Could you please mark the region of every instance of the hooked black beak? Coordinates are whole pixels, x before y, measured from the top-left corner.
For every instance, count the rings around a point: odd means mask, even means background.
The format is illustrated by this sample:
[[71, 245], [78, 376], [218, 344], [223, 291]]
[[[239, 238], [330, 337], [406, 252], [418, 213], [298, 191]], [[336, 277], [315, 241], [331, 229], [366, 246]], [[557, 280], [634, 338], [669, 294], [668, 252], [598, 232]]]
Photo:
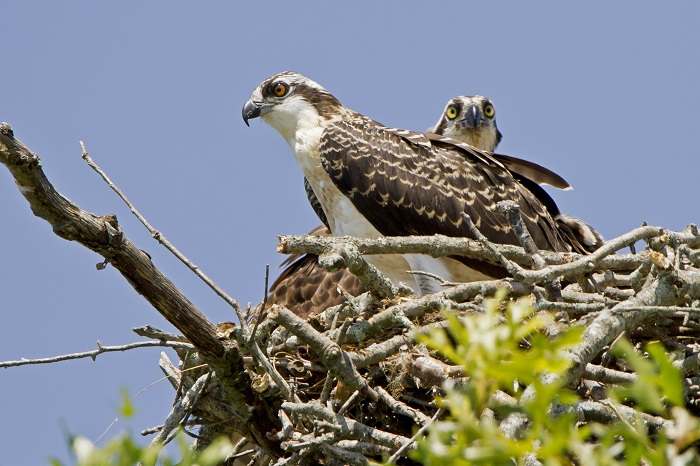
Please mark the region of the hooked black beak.
[[249, 126], [248, 120], [250, 119], [259, 117], [261, 114], [261, 107], [251, 100], [249, 100], [243, 107], [242, 112], [242, 116], [244, 121], [247, 126]]
[[462, 121], [465, 125], [465, 126], [470, 127], [475, 129], [478, 128], [482, 120], [482, 113], [480, 108], [476, 104], [472, 104], [465, 110], [465, 115]]

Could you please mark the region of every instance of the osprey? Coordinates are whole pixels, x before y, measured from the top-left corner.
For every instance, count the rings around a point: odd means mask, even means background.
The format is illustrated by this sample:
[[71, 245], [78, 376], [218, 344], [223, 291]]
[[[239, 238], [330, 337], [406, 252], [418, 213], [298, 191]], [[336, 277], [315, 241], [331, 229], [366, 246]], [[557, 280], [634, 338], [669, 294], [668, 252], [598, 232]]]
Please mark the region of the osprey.
[[[494, 207], [498, 201], [513, 200], [519, 205], [523, 219], [539, 249], [565, 252], [579, 249], [562, 232], [547, 207], [553, 202], [540, 187], [523, 173], [529, 171], [550, 179], [552, 173], [534, 164], [510, 157], [493, 155], [445, 136], [389, 128], [345, 107], [325, 89], [310, 79], [293, 72], [283, 72], [267, 79], [259, 85], [243, 108], [244, 122], [259, 116], [278, 131], [288, 143], [327, 219], [330, 230], [336, 236], [368, 237], [441, 234], [456, 237], [472, 237], [462, 214], [467, 213], [482, 234], [494, 243], [519, 244], [516, 234], [503, 216]], [[403, 256], [413, 270], [427, 271], [449, 281], [462, 282], [507, 276], [502, 266], [465, 257], [439, 258], [410, 254]], [[394, 255], [367, 256], [366, 259], [396, 283], [403, 281], [420, 294], [437, 291], [441, 285], [430, 277], [407, 275], [404, 260]]]
[[[428, 132], [444, 135], [486, 151], [493, 152], [501, 141], [502, 135], [496, 124], [494, 104], [485, 96], [459, 96], [452, 99], [448, 102], [438, 122]], [[564, 234], [573, 242], [577, 243], [577, 249], [582, 249], [588, 252], [593, 252], [603, 244], [604, 239], [594, 228], [579, 218], [560, 213], [555, 203], [552, 201], [547, 203], [551, 214], [559, 224]], [[508, 161], [511, 157], [500, 160], [508, 166]], [[529, 174], [536, 180], [539, 175], [531, 173]], [[516, 173], [519, 168], [510, 166]], [[547, 180], [541, 180], [542, 184], [547, 184]], [[498, 154], [494, 154], [496, 158], [503, 157]], [[527, 176], [526, 172], [520, 174]]]
[[428, 132], [440, 134], [474, 146], [485, 151], [493, 152], [501, 141], [502, 135], [496, 124], [494, 105], [487, 97], [478, 96], [459, 96], [452, 99], [448, 102], [439, 120]]

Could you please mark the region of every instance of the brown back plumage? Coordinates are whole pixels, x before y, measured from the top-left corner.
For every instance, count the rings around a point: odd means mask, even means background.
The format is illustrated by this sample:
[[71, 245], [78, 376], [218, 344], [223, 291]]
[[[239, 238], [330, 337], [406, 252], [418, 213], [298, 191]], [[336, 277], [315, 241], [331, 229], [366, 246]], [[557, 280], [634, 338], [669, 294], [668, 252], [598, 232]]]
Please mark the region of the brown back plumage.
[[[312, 313], [320, 312], [331, 306], [341, 304], [344, 298], [338, 290], [338, 286], [352, 295], [356, 296], [364, 292], [364, 288], [356, 277], [345, 269], [335, 272], [328, 272], [318, 265], [318, 256], [313, 254], [291, 255], [280, 265], [286, 267], [270, 287], [267, 303], [269, 305], [276, 304], [284, 306], [299, 316], [305, 319]], [[310, 235], [329, 236], [331, 232], [324, 226], [320, 226], [309, 232]]]
[[[383, 235], [390, 236], [442, 234], [457, 237], [472, 237], [461, 215], [466, 212], [483, 235], [494, 243], [519, 245], [519, 240], [507, 221], [495, 208], [495, 204], [503, 200], [512, 200], [518, 204], [524, 221], [537, 246], [541, 249], [564, 252], [579, 249], [561, 233], [546, 204], [554, 201], [539, 187], [534, 192], [517, 180], [507, 168], [490, 154], [448, 138], [433, 138], [426, 143], [424, 134], [388, 129], [373, 121], [358, 115], [357, 119], [335, 122], [326, 129], [321, 139], [321, 159], [325, 169], [341, 192], [350, 198], [356, 208]], [[491, 276], [504, 276], [505, 272], [500, 266], [455, 256], [461, 263]]]

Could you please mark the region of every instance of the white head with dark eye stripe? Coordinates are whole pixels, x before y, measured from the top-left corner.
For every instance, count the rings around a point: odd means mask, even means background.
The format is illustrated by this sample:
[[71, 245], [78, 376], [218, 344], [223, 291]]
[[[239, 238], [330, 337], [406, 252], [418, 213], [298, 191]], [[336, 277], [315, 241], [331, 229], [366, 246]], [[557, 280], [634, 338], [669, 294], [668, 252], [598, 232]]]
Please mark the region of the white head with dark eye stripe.
[[437, 124], [427, 131], [446, 136], [466, 143], [486, 151], [493, 151], [501, 140], [502, 136], [496, 125], [494, 104], [484, 96], [459, 96], [448, 102]]
[[274, 128], [292, 145], [295, 140], [297, 131], [301, 129], [322, 126], [325, 122], [339, 117], [344, 108], [337, 99], [317, 83], [297, 73], [286, 71], [270, 77], [262, 82], [254, 91], [243, 109], [243, 118], [247, 125], [249, 119], [260, 117]]

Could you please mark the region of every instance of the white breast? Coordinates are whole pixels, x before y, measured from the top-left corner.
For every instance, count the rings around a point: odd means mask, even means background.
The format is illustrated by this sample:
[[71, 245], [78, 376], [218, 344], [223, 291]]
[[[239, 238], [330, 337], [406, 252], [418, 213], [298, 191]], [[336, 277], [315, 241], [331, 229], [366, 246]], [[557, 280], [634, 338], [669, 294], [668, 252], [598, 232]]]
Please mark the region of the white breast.
[[[349, 199], [337, 188], [321, 165], [319, 153], [320, 138], [324, 128], [323, 122], [313, 118], [303, 118], [298, 121], [294, 137], [286, 138], [291, 147], [296, 159], [319, 200], [327, 216], [333, 236], [350, 236], [364, 238], [371, 238], [383, 236], [356, 208]], [[409, 270], [418, 270], [433, 273], [448, 281], [459, 282], [487, 278], [481, 274], [471, 271], [455, 260], [418, 255], [373, 255], [364, 257], [368, 262], [376, 267], [396, 284], [402, 282], [408, 285], [419, 295], [431, 293], [444, 289], [436, 280], [411, 274]]]

